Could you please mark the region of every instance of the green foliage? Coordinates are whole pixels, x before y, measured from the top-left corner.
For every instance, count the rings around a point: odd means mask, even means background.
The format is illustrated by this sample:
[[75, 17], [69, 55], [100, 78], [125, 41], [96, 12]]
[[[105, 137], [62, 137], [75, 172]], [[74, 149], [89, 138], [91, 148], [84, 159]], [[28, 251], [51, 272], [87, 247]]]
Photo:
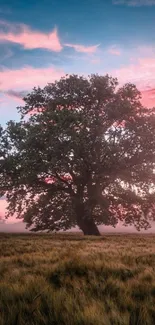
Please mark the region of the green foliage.
[[0, 195], [6, 195], [9, 203], [8, 216], [16, 214], [18, 218], [23, 218], [28, 227], [32, 226], [35, 231], [43, 230], [56, 231], [62, 229], [68, 229], [78, 224], [85, 234], [99, 234], [96, 225], [103, 224], [115, 226], [120, 219], [125, 225], [134, 225], [139, 230], [150, 226], [150, 220], [154, 218], [155, 209], [154, 205], [155, 135], [155, 109], [148, 110], [140, 104], [140, 93], [133, 84], [127, 84], [119, 89], [117, 80], [107, 76], [93, 75], [87, 78], [70, 75], [52, 84], [47, 85], [44, 89], [34, 88], [32, 92], [25, 97], [25, 106], [18, 109], [21, 114], [21, 122], [9, 121], [6, 130], [1, 130], [1, 141], [0, 150], [2, 159], [0, 161]]
[[0, 234], [0, 324], [3, 325], [52, 325], [97, 325], [155, 325], [155, 314], [154, 310], [155, 298], [155, 259], [153, 259], [153, 253], [155, 249], [154, 235], [106, 235], [103, 237], [83, 237], [77, 234], [58, 234], [54, 235], [44, 234], [33, 235], [25, 234]]

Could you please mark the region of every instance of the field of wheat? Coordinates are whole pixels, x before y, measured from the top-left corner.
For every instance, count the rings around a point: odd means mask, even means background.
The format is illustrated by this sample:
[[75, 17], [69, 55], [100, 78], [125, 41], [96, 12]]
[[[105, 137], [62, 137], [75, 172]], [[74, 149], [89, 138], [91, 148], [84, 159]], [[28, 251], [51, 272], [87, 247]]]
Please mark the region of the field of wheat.
[[54, 235], [0, 234], [0, 325], [114, 325], [155, 325], [155, 237], [152, 235], [107, 235], [100, 238], [89, 237], [84, 237], [76, 234]]

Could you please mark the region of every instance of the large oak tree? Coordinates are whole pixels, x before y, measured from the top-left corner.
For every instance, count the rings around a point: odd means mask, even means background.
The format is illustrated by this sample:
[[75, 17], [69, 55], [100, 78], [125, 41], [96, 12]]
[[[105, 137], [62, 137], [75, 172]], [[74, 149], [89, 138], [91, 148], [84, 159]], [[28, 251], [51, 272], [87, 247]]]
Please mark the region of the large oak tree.
[[36, 88], [24, 98], [25, 106], [17, 108], [22, 116], [20, 122], [10, 121], [5, 129], [1, 131], [0, 194], [6, 196], [9, 203], [8, 210], [8, 216], [15, 214], [19, 218], [23, 218], [27, 225], [36, 231], [46, 230], [50, 231], [65, 230], [78, 225], [85, 235], [99, 235], [97, 225], [103, 224], [115, 226], [120, 219], [125, 225], [135, 225], [136, 229], [148, 228], [151, 220], [155, 219], [154, 191], [155, 176], [154, 172], [155, 164], [155, 109], [149, 109], [142, 107], [140, 100], [140, 93], [133, 84], [127, 84], [119, 88], [117, 80], [107, 76], [93, 75], [87, 78], [81, 76], [71, 75], [46, 86], [44, 89]]

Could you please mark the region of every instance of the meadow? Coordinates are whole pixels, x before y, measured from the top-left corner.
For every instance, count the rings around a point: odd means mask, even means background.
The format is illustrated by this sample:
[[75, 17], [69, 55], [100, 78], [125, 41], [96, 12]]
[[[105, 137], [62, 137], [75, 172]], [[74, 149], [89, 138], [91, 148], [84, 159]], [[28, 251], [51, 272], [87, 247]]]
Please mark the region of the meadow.
[[155, 235], [112, 235], [108, 234], [100, 238], [86, 237], [76, 234], [58, 234], [54, 235], [38, 234], [0, 234], [0, 325], [121, 325], [155, 325]]

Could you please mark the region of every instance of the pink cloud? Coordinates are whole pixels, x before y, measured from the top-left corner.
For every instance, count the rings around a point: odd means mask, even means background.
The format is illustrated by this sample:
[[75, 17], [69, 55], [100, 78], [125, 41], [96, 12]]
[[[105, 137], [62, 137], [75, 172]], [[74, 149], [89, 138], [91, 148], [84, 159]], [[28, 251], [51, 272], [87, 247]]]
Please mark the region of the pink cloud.
[[65, 44], [65, 46], [73, 48], [75, 51], [83, 53], [91, 54], [96, 52], [100, 44], [95, 45], [91, 46], [86, 46], [77, 44], [73, 44], [67, 43], [69, 44]]
[[[62, 50], [62, 46], [59, 39], [58, 33], [56, 28], [52, 31], [48, 33], [45, 33], [37, 31], [32, 30], [30, 27], [24, 24], [16, 24], [14, 25], [4, 21], [0, 21], [0, 26], [2, 26], [2, 30], [0, 32], [0, 41], [2, 42], [6, 41], [11, 42], [22, 45], [25, 49], [30, 49], [43, 48], [51, 51], [55, 51], [58, 52]], [[5, 26], [5, 31], [4, 29]]]
[[44, 68], [34, 68], [30, 66], [26, 66], [21, 69], [12, 70], [8, 69], [4, 69], [0, 71], [0, 83], [1, 81], [0, 87], [2, 91], [6, 91], [10, 89], [17, 90], [26, 90], [30, 89], [35, 86], [41, 86], [41, 87], [45, 85], [49, 82], [52, 82], [61, 77], [65, 74], [63, 70], [59, 69], [56, 69], [52, 67]]
[[149, 89], [151, 90], [146, 90], [141, 92], [142, 96], [142, 104], [147, 107], [151, 107], [155, 106], [155, 89]]
[[43, 87], [48, 83], [52, 82], [60, 78], [65, 75], [64, 71], [59, 69], [56, 69], [52, 67], [46, 68], [35, 68], [28, 66], [27, 66], [20, 69], [12, 70], [8, 69], [4, 69], [0, 71], [0, 91], [2, 92], [2, 96], [0, 99], [0, 105], [2, 110], [2, 107], [5, 111], [5, 106], [15, 105], [14, 106], [14, 107], [25, 104], [22, 98], [24, 97], [26, 92], [36, 86], [36, 87], [39, 86]]
[[131, 64], [127, 66], [123, 66], [119, 69], [111, 71], [112, 75], [117, 77], [120, 83], [123, 84], [127, 82], [131, 82], [135, 84], [142, 93], [142, 103], [147, 106], [150, 107], [155, 106], [155, 99], [154, 95], [155, 83], [155, 77], [154, 79], [155, 73], [155, 59], [153, 58], [147, 57], [149, 58], [140, 58], [138, 59], [136, 64]]
[[7, 99], [11, 99], [16, 103], [14, 104], [20, 105], [18, 104], [23, 105], [24, 105], [24, 102], [22, 98], [12, 95], [9, 93], [10, 94], [5, 93], [4, 98], [5, 96], [5, 102], [7, 102]]

